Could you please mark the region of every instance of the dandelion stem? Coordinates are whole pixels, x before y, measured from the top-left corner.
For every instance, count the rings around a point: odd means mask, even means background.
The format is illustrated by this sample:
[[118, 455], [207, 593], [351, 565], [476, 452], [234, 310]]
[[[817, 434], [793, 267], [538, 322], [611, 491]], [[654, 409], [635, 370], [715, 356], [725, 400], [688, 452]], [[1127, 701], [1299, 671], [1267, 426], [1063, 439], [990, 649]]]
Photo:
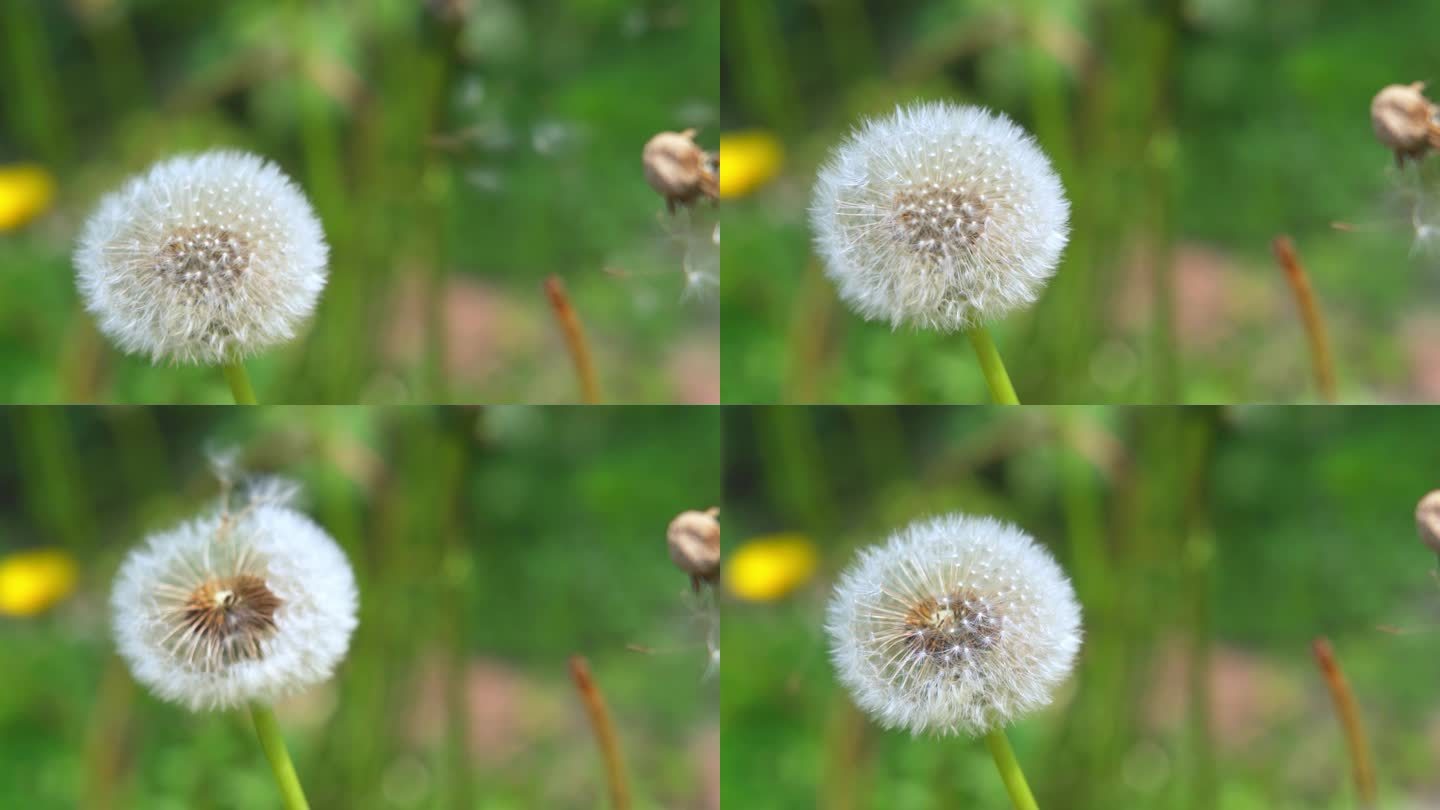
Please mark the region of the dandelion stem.
[[1323, 399], [1332, 403], [1337, 401], [1336, 384], [1333, 359], [1330, 350], [1324, 321], [1307, 274], [1296, 253], [1291, 238], [1282, 235], [1274, 238], [1272, 248], [1277, 261], [1283, 269], [1297, 303], [1308, 339], [1317, 386]]
[[309, 806], [305, 797], [300, 783], [272, 710], [268, 705], [252, 704], [251, 713], [259, 740], [274, 774], [283, 799], [286, 810], [308, 810]]
[[1355, 782], [1358, 805], [1363, 808], [1374, 808], [1377, 803], [1376, 778], [1364, 729], [1355, 697], [1334, 655], [1333, 645], [1324, 637], [1313, 640], [1312, 650], [1329, 690], [1342, 726], [1352, 763], [1353, 778]]
[[986, 734], [985, 740], [1016, 810], [1038, 810], [1038, 806], [1024, 776], [1023, 772], [1003, 730], [997, 727]]
[[598, 379], [588, 345], [578, 317], [570, 303], [563, 283], [558, 276], [551, 276], [545, 282], [545, 289], [562, 331], [579, 379], [582, 393], [582, 401], [587, 404], [598, 404], [601, 400]]
[[571, 656], [570, 663], [571, 673], [586, 708], [605, 762], [613, 810], [629, 810], [631, 803], [629, 788], [622, 761], [619, 741], [607, 707], [592, 677], [588, 663], [583, 656]]
[[1016, 405], [1020, 404], [999, 353], [986, 327], [979, 325], [966, 331], [979, 360], [992, 400], [995, 404]]
[[236, 404], [245, 405], [254, 405], [258, 404], [247, 372], [242, 362], [237, 360], [224, 364], [223, 371], [232, 391], [233, 397]]

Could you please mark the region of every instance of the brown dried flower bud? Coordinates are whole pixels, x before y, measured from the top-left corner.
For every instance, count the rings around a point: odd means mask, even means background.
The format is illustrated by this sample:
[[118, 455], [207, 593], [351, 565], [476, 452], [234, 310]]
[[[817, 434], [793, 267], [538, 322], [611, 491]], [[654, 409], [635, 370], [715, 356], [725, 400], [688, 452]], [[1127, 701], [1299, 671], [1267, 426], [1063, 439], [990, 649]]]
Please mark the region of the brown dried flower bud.
[[714, 164], [714, 156], [700, 148], [693, 140], [697, 130], [689, 129], [680, 132], [661, 132], [648, 141], [643, 150], [643, 162], [646, 180], [666, 201], [668, 210], [673, 214], [677, 203], [688, 206], [703, 197], [713, 200], [718, 199], [718, 178]]
[[1416, 521], [1418, 533], [1422, 543], [1440, 556], [1440, 489], [1429, 493], [1420, 500], [1416, 509]]
[[1417, 161], [1423, 158], [1429, 149], [1440, 149], [1440, 123], [1437, 119], [1437, 107], [1423, 95], [1424, 82], [1417, 82], [1407, 85], [1391, 85], [1384, 88], [1374, 97], [1371, 108], [1372, 125], [1379, 141], [1395, 152], [1397, 164], [1402, 167], [1407, 157]]
[[712, 508], [706, 511], [684, 511], [673, 520], [666, 531], [670, 557], [677, 567], [691, 575], [692, 586], [697, 593], [702, 581], [713, 583], [718, 578], [720, 563], [720, 526], [718, 520], [719, 508]]

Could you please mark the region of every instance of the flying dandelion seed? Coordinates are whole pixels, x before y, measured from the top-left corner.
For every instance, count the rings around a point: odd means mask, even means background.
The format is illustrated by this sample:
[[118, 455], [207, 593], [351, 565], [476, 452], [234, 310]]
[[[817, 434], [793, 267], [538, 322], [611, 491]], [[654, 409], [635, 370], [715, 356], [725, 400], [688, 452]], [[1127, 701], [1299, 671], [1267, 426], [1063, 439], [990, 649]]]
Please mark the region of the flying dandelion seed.
[[340, 548], [320, 527], [290, 506], [298, 490], [292, 486], [273, 481], [252, 487], [233, 512], [226, 497], [215, 512], [151, 536], [124, 559], [111, 594], [114, 630], [120, 652], [136, 678], [162, 699], [184, 705], [193, 711], [237, 708], [253, 702], [264, 704], [328, 679], [346, 653], [355, 626], [358, 599], [353, 571]]
[[714, 239], [712, 233], [701, 233], [692, 228], [690, 236], [685, 241], [681, 265], [685, 283], [682, 295], [683, 299], [704, 299], [719, 286], [719, 264], [720, 258], [717, 244]]
[[913, 733], [983, 735], [1051, 702], [1055, 688], [1069, 675], [1081, 642], [1081, 615], [1072, 586], [1049, 553], [1016, 527], [991, 519], [956, 514], [913, 523], [881, 545], [866, 549], [843, 575], [828, 606], [827, 627], [837, 674], [862, 709], [886, 728], [905, 728]]
[[810, 215], [818, 252], [841, 297], [863, 317], [949, 332], [972, 328], [1033, 303], [1054, 272], [1068, 239], [1069, 205], [1058, 177], [1034, 139], [1005, 117], [980, 108], [941, 103], [924, 103], [898, 108], [893, 115], [867, 121], [833, 152], [816, 181]]
[[123, 351], [148, 355], [154, 361], [224, 365], [290, 339], [311, 314], [327, 279], [328, 248], [318, 219], [302, 191], [274, 165], [254, 155], [232, 151], [213, 151], [164, 160], [104, 198], [87, 222], [74, 257], [79, 291], [102, 330]]

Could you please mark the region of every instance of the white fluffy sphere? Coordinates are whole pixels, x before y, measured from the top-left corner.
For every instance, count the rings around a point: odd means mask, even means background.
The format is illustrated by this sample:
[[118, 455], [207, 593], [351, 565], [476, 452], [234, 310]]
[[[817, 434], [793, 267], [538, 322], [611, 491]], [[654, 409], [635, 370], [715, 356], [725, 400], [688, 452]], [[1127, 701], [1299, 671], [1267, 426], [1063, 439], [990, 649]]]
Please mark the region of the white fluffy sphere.
[[267, 703], [328, 679], [346, 653], [357, 619], [358, 596], [352, 568], [338, 545], [310, 519], [279, 502], [260, 497], [234, 513], [223, 509], [150, 537], [126, 557], [118, 573], [111, 596], [113, 625], [119, 651], [136, 678], [157, 696], [195, 710], [239, 708], [254, 702]]
[[1069, 205], [1057, 174], [1032, 137], [1004, 116], [981, 108], [943, 103], [922, 103], [896, 109], [894, 115], [868, 120], [834, 151], [816, 180], [811, 215], [817, 249], [841, 297], [863, 317], [945, 331], [965, 330], [1033, 303], [1054, 271], [1067, 242]]
[[79, 291], [105, 334], [123, 351], [181, 363], [222, 364], [291, 339], [313, 311], [327, 278], [328, 249], [320, 223], [302, 191], [275, 165], [252, 154], [222, 150], [164, 160], [104, 198], [86, 223], [74, 257]]
[[904, 728], [914, 733], [982, 735], [1048, 703], [1073, 666], [1081, 641], [1081, 614], [1071, 584], [1051, 555], [1017, 527], [993, 519], [956, 514], [917, 522], [891, 536], [885, 544], [864, 549], [840, 579], [828, 607], [827, 626], [838, 676], [861, 708], [886, 728]]

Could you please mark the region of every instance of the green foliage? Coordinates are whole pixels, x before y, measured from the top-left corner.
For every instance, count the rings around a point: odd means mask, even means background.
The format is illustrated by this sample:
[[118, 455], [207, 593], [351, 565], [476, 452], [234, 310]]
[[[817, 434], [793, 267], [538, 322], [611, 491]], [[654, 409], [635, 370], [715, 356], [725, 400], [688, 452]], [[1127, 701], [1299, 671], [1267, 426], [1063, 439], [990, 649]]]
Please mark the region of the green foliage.
[[641, 174], [640, 149], [654, 132], [697, 125], [712, 146], [717, 118], [719, 5], [715, 2], [472, 3], [463, 24], [451, 24], [427, 8], [444, 2], [285, 3], [257, 0], [211, 5], [154, 0], [85, 11], [96, 4], [6, 3], [7, 54], [0, 62], [0, 161], [40, 161], [58, 178], [59, 202], [50, 214], [0, 241], [0, 399], [13, 402], [228, 402], [217, 368], [155, 368], [110, 348], [78, 301], [69, 259], [80, 224], [101, 195], [160, 157], [219, 146], [247, 148], [276, 161], [304, 187], [320, 215], [332, 248], [331, 278], [307, 335], [251, 362], [260, 402], [561, 402], [578, 400], [576, 381], [540, 284], [549, 274], [563, 277], [591, 340], [606, 396], [621, 403], [715, 399], [717, 316], [714, 300], [686, 298], [685, 242], [710, 228], [670, 218]]
[[834, 679], [822, 623], [830, 585], [857, 550], [920, 516], [952, 510], [994, 515], [1017, 523], [1054, 551], [1074, 581], [1085, 615], [1085, 642], [1076, 672], [1053, 706], [1017, 723], [1008, 731], [1042, 808], [1339, 808], [1353, 805], [1339, 724], [1309, 650], [1312, 638], [1330, 637], [1356, 693], [1370, 735], [1385, 807], [1420, 801], [1433, 789], [1433, 723], [1440, 706], [1435, 558], [1416, 540], [1413, 513], [1418, 498], [1439, 483], [1426, 447], [1437, 439], [1434, 415], [1419, 409], [1271, 408], [914, 408], [727, 409], [727, 533], [736, 538], [781, 531], [803, 532], [820, 545], [822, 571], [810, 585], [779, 603], [725, 605], [723, 626], [722, 763], [725, 802], [748, 808], [1007, 807], [1002, 786], [981, 740], [924, 739], [881, 730], [859, 714]]
[[835, 0], [823, 3], [726, 0], [723, 104], [726, 128], [768, 128], [784, 142], [788, 160], [782, 177], [750, 196], [728, 202], [722, 298], [724, 398], [728, 402], [984, 402], [986, 391], [966, 340], [864, 322], [844, 307], [810, 255], [806, 210], [815, 173], [826, 152], [861, 119], [917, 98], [942, 98], [999, 109], [1033, 132], [1057, 165], [1073, 205], [1071, 245], [1039, 304], [994, 326], [1022, 403], [1292, 401], [1315, 397], [1303, 330], [1268, 242], [1281, 232], [1293, 235], [1328, 319], [1343, 400], [1428, 399], [1435, 389], [1430, 309], [1436, 292], [1434, 255], [1412, 254], [1412, 213], [1396, 199], [1407, 184], [1370, 132], [1369, 101], [1383, 85], [1431, 77], [1434, 50], [1420, 32], [1440, 27], [1440, 4], [1415, 2], [1264, 3], [1257, 0], [1003, 3], [990, 0]]
[[135, 685], [110, 642], [107, 598], [120, 557], [145, 536], [208, 507], [217, 489], [206, 468], [205, 448], [241, 447], [248, 472], [290, 475], [305, 484], [311, 514], [343, 545], [358, 574], [362, 615], [350, 652], [332, 681], [280, 706], [277, 713], [314, 807], [591, 808], [604, 787], [600, 757], [567, 671], [569, 655], [587, 655], [613, 712], [640, 808], [695, 806], [715, 791], [716, 683], [705, 679], [705, 616], [665, 554], [664, 527], [679, 510], [716, 503], [719, 493], [719, 413], [705, 409], [511, 407], [484, 410], [325, 408], [11, 409], [0, 431], [0, 555], [29, 546], [61, 546], [79, 561], [82, 583], [69, 599], [39, 618], [0, 618], [0, 805], [11, 807], [247, 808], [277, 806], [278, 796], [246, 715], [191, 712], [160, 702]]

